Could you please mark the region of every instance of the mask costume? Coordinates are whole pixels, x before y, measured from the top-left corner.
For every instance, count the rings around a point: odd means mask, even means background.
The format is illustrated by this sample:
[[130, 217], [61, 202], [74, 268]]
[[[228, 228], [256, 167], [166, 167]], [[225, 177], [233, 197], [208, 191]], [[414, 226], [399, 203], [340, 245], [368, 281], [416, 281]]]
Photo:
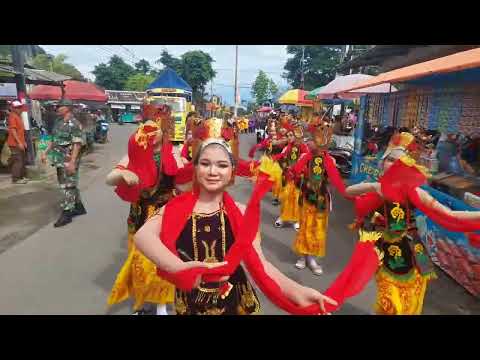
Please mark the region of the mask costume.
[[[135, 311], [142, 309], [145, 303], [160, 304], [172, 303], [174, 299], [174, 286], [156, 275], [156, 266], [134, 247], [133, 237], [140, 227], [175, 195], [174, 178], [178, 171], [177, 164], [172, 153], [172, 145], [169, 139], [173, 123], [168, 106], [144, 104], [143, 109], [143, 117], [145, 122], [139, 126], [135, 133], [130, 136], [128, 146], [128, 155], [129, 161], [127, 166], [116, 166], [122, 170], [128, 170], [136, 174], [139, 179], [138, 185], [129, 186], [123, 182], [118, 185], [115, 191], [121, 199], [131, 204], [128, 220], [128, 256], [117, 277], [108, 300], [108, 306], [119, 303], [131, 297], [135, 299], [133, 307]], [[156, 146], [154, 142], [160, 129], [163, 134], [162, 145], [159, 152], [155, 151]]]

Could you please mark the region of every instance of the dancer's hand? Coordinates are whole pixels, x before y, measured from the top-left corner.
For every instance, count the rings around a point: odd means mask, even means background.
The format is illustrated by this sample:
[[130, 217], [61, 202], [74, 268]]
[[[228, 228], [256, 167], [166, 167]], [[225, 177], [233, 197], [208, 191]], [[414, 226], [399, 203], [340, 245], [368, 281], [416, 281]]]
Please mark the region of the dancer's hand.
[[314, 289], [301, 286], [297, 292], [296, 290], [291, 300], [295, 303], [301, 307], [306, 307], [311, 305], [317, 303], [319, 304], [323, 314], [325, 311], [325, 302], [326, 302], [332, 305], [337, 305], [337, 302]]
[[[210, 263], [198, 261], [187, 261], [189, 262], [184, 262], [181, 267], [178, 271], [182, 271], [187, 270], [198, 267], [203, 267], [209, 269], [211, 269], [223, 266], [227, 264], [227, 262]], [[196, 288], [201, 285], [202, 279], [201, 275], [199, 275], [196, 280], [194, 284], [194, 288]], [[228, 276], [225, 277], [220, 279], [220, 281], [224, 281], [228, 280]]]
[[122, 170], [121, 174], [123, 179], [128, 186], [133, 186], [138, 184], [139, 183], [139, 179], [137, 175], [134, 173], [128, 170]]
[[370, 183], [370, 187], [371, 186], [373, 191], [377, 192], [378, 194], [382, 195], [381, 188], [381, 184], [378, 182], [373, 182], [375, 183]]

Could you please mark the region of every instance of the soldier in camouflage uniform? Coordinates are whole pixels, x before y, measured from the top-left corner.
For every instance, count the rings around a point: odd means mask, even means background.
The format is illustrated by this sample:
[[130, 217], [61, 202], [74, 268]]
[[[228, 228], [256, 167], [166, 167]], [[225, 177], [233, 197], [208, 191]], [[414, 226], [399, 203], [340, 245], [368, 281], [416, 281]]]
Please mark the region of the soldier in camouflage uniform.
[[57, 178], [64, 195], [61, 205], [63, 211], [59, 219], [53, 226], [58, 227], [63, 226], [71, 222], [74, 216], [86, 214], [86, 210], [82, 204], [78, 187], [80, 158], [81, 156], [81, 148], [84, 143], [84, 139], [81, 124], [76, 120], [68, 106], [61, 106], [57, 112], [60, 117], [55, 123], [52, 134], [52, 140], [46, 150], [42, 155], [42, 161], [46, 162], [47, 153], [53, 165], [57, 170]]

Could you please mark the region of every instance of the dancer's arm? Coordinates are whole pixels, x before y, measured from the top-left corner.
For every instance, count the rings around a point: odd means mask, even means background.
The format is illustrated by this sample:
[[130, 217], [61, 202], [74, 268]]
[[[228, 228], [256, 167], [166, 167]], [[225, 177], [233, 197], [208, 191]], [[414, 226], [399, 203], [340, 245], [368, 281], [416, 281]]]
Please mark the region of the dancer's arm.
[[106, 184], [110, 186], [117, 186], [121, 181], [125, 181], [129, 185], [133, 185], [138, 184], [138, 176], [125, 168], [128, 166], [129, 160], [128, 155], [125, 155], [119, 162], [115, 168], [107, 175], [106, 180]]
[[452, 216], [459, 219], [468, 220], [480, 220], [480, 211], [455, 211], [445, 206], [438, 201], [434, 198], [426, 191], [420, 188], [417, 188], [417, 192], [422, 202], [423, 203], [430, 208], [441, 211], [447, 215]]
[[346, 189], [346, 193], [348, 196], [352, 196], [352, 197], [361, 195], [366, 193], [375, 192], [381, 194], [381, 188], [380, 183], [376, 182], [377, 183], [361, 183], [347, 187]]

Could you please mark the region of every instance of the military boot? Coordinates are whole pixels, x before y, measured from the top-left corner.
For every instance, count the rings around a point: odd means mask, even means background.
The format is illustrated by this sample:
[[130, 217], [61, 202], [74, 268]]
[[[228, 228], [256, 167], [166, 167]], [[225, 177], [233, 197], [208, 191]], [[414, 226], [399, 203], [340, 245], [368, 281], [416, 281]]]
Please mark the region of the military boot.
[[72, 211], [64, 210], [61, 215], [60, 217], [54, 225], [54, 227], [60, 227], [72, 222]]
[[72, 216], [77, 216], [87, 214], [87, 212], [82, 202], [77, 202], [73, 211], [72, 212]]

